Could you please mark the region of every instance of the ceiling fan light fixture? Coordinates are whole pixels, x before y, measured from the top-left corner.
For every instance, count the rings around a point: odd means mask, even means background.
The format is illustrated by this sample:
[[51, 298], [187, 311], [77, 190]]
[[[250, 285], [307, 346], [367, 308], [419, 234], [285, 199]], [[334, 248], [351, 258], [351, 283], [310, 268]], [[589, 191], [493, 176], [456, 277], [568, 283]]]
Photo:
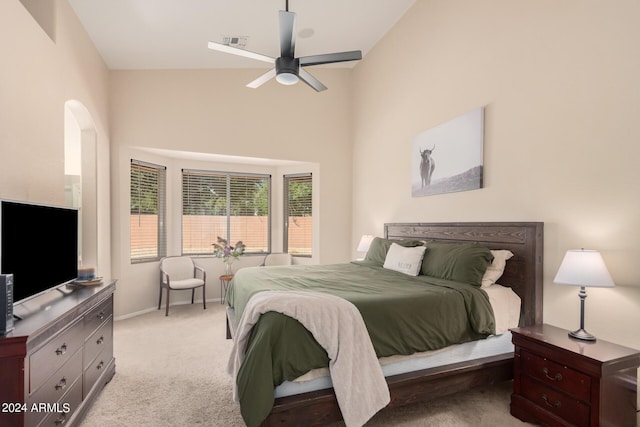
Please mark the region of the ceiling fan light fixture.
[[295, 74], [287, 72], [283, 72], [281, 73], [276, 75], [276, 79], [280, 84], [287, 85], [291, 85], [296, 84], [299, 80], [298, 76]]
[[284, 57], [280, 57], [276, 59], [276, 79], [280, 84], [287, 85], [292, 85], [297, 83], [299, 79], [298, 75], [298, 71], [300, 67], [299, 62], [297, 58]]

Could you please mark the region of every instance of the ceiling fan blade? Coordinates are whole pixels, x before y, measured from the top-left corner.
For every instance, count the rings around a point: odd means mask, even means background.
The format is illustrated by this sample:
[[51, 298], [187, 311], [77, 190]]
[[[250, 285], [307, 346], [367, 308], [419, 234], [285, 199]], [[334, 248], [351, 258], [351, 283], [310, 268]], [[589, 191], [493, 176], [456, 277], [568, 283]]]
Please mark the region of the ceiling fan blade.
[[332, 63], [358, 60], [362, 60], [362, 55], [361, 51], [357, 50], [358, 51], [352, 51], [336, 53], [317, 55], [303, 57], [299, 58], [300, 66], [308, 66]]
[[307, 84], [318, 92], [324, 91], [328, 88], [318, 80], [304, 69], [300, 68], [299, 71], [299, 78]]
[[276, 72], [275, 68], [274, 68], [265, 73], [253, 81], [247, 84], [246, 87], [253, 88], [257, 88], [268, 81], [276, 76]]
[[279, 11], [280, 25], [280, 40], [281, 56], [294, 58], [295, 49], [295, 38], [294, 29], [296, 16], [294, 12], [282, 11]]
[[273, 64], [275, 63], [275, 58], [273, 58], [260, 54], [219, 43], [213, 42], [208, 42], [208, 48], [214, 50], [226, 53], [228, 53], [249, 58], [254, 59]]

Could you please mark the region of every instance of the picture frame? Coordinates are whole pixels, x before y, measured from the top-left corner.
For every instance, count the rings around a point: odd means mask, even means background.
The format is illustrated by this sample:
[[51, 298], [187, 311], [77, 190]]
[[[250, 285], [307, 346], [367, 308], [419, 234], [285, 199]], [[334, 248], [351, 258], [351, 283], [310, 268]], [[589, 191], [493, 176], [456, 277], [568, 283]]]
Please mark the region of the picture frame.
[[412, 197], [419, 197], [456, 192], [473, 190], [483, 188], [483, 175], [484, 171], [483, 156], [484, 134], [484, 107], [480, 107], [418, 134], [413, 138], [411, 151], [412, 179], [411, 187]]

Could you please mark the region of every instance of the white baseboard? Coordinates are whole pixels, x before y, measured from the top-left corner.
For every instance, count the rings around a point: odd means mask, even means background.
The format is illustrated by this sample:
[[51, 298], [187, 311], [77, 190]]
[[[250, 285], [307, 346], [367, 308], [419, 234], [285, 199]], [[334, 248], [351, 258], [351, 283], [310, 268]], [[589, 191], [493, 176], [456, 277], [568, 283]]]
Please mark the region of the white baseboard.
[[[143, 310], [121, 316], [114, 317], [114, 321], [124, 320], [158, 310], [157, 305]], [[189, 305], [192, 303], [189, 301], [181, 301], [183, 302], [171, 303], [170, 307], [182, 305]], [[221, 298], [215, 298], [211, 299], [207, 299], [206, 302], [209, 303], [215, 302], [216, 303], [221, 303]], [[194, 304], [203, 303], [200, 301], [195, 301]], [[163, 303], [161, 310], [164, 310], [165, 306]]]

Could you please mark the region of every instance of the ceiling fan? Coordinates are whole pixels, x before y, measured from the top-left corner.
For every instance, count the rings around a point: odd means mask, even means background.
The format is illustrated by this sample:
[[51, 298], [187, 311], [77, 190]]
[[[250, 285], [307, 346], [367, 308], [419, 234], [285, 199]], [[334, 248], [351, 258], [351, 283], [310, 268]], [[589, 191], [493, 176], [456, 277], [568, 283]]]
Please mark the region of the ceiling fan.
[[301, 80], [320, 93], [328, 88], [303, 68], [307, 66], [359, 60], [363, 58], [360, 50], [327, 54], [315, 55], [295, 58], [295, 35], [294, 30], [296, 17], [295, 13], [289, 11], [288, 0], [286, 0], [286, 11], [279, 10], [280, 36], [280, 57], [275, 58], [220, 43], [208, 42], [208, 48], [214, 50], [233, 54], [266, 62], [275, 65], [275, 67], [248, 84], [247, 87], [256, 88], [275, 77], [278, 82], [285, 85], [292, 85]]

